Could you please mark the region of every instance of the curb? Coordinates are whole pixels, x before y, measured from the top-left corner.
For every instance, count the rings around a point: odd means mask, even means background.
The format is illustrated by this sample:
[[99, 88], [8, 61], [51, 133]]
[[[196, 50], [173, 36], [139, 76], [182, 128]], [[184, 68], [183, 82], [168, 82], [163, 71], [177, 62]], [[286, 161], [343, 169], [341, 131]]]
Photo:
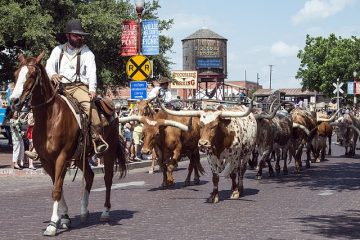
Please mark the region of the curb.
[[[35, 170], [33, 170], [25, 168], [21, 170], [19, 170], [11, 168], [4, 168], [0, 169], [0, 177], [3, 176], [26, 176], [43, 175], [47, 175], [46, 171], [42, 168], [38, 168]], [[150, 167], [151, 165], [151, 160], [144, 160], [140, 162], [136, 162], [128, 163], [127, 166], [128, 171], [134, 169]], [[103, 167], [91, 167], [95, 175], [96, 174], [102, 174], [105, 172], [104, 171]], [[76, 172], [76, 169], [68, 169], [67, 171], [67, 175], [74, 176]], [[78, 170], [78, 174], [81, 174], [81, 170]], [[114, 167], [114, 172], [116, 169], [116, 167]], [[157, 165], [157, 163], [154, 164]]]

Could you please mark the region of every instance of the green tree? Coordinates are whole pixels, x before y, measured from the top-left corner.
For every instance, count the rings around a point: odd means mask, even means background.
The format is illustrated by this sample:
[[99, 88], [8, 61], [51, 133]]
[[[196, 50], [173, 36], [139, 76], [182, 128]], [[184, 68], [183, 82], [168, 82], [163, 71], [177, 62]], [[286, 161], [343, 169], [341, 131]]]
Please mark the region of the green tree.
[[[60, 1], [56, 0], [0, 0], [1, 7], [0, 12], [2, 17], [0, 20], [0, 63], [3, 67], [0, 71], [0, 81], [13, 80], [13, 73], [16, 66], [16, 56], [21, 51], [30, 55], [37, 55], [44, 49], [48, 57], [51, 51], [57, 44], [62, 43], [66, 40], [62, 32], [67, 21], [74, 18], [80, 18], [87, 32], [91, 33], [87, 39], [87, 43], [94, 53], [96, 58], [99, 87], [102, 88], [127, 84], [128, 80], [125, 73], [125, 66], [128, 59], [120, 56], [119, 51], [121, 28], [122, 21], [126, 19], [137, 19], [132, 1], [126, 0], [64, 0]], [[169, 75], [169, 70], [172, 63], [169, 58], [165, 57], [166, 52], [170, 51], [173, 44], [173, 39], [160, 34], [160, 54], [156, 56], [151, 56], [150, 59], [154, 61], [154, 75]], [[143, 19], [160, 19], [159, 27], [161, 31], [168, 29], [172, 26], [173, 20], [161, 20], [157, 15], [157, 11], [160, 7], [159, 2], [156, 0], [150, 2], [146, 2], [143, 14]]]
[[349, 39], [343, 39], [332, 34], [327, 38], [306, 36], [306, 43], [304, 49], [299, 51], [298, 55], [297, 55], [301, 62], [300, 66], [297, 73], [296, 78], [300, 80], [303, 88], [306, 89], [320, 91], [329, 96], [333, 94], [334, 88], [332, 84], [339, 78], [340, 82], [346, 82], [353, 78], [353, 70], [360, 71], [360, 41], [357, 37], [352, 37]]

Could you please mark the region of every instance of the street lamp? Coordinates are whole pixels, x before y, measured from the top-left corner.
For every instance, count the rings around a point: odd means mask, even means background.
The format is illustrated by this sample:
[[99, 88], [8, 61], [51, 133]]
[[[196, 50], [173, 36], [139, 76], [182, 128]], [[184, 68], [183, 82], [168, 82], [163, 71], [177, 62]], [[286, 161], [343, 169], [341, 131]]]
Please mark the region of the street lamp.
[[138, 19], [138, 25], [137, 29], [138, 37], [138, 54], [142, 53], [141, 52], [141, 20], [143, 9], [144, 11], [145, 0], [135, 0], [136, 11]]

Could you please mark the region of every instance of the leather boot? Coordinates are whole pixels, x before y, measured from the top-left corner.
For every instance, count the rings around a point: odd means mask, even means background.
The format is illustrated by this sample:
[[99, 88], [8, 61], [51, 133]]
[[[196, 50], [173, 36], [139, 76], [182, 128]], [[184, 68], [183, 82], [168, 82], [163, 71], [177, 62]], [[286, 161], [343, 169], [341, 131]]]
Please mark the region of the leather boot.
[[94, 150], [97, 155], [101, 155], [102, 154], [108, 149], [108, 145], [103, 138], [100, 133], [101, 126], [91, 126], [91, 131], [92, 141], [94, 148]]

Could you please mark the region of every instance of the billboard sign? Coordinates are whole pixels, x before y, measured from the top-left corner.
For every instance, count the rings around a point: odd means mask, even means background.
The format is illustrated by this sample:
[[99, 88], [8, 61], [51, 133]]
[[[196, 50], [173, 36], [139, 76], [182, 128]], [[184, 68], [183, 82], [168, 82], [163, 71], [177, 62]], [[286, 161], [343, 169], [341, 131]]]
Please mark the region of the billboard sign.
[[158, 55], [159, 53], [159, 27], [158, 29], [159, 20], [143, 20], [142, 23], [142, 54], [145, 55]]
[[132, 56], [137, 54], [137, 21], [135, 20], [124, 20], [122, 24], [122, 31], [120, 44], [120, 55], [123, 56]]
[[171, 83], [171, 88], [174, 89], [197, 89], [197, 71], [172, 71], [172, 78], [176, 80]]

